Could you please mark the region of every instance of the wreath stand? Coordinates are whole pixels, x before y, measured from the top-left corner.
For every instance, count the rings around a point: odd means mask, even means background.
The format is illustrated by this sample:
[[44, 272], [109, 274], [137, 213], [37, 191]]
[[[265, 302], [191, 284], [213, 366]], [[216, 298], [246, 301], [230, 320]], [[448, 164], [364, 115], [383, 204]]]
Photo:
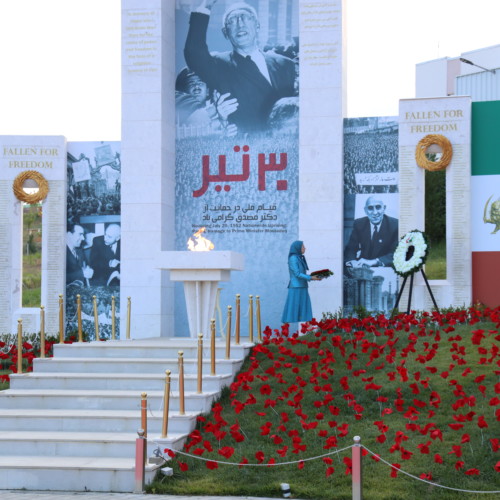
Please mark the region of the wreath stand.
[[[397, 309], [406, 283], [409, 276], [410, 276], [410, 284], [408, 301], [406, 314], [410, 313], [411, 302], [413, 287], [414, 276], [415, 272], [410, 273], [412, 274], [405, 276], [402, 286], [398, 294], [398, 296], [390, 317], [392, 319], [394, 313]], [[434, 305], [435, 309], [438, 309], [438, 307], [432, 292], [425, 273], [423, 269], [420, 269], [421, 272], [430, 295]]]

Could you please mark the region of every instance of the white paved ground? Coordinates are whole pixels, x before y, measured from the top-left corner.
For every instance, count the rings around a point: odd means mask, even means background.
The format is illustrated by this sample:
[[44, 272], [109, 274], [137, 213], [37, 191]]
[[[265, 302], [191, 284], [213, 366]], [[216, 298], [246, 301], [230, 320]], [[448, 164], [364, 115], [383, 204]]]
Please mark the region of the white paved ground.
[[197, 496], [152, 495], [125, 493], [110, 493], [88, 492], [73, 492], [45, 491], [41, 492], [18, 490], [0, 490], [0, 499], [3, 500], [276, 500], [276, 499], [249, 497], [233, 497]]

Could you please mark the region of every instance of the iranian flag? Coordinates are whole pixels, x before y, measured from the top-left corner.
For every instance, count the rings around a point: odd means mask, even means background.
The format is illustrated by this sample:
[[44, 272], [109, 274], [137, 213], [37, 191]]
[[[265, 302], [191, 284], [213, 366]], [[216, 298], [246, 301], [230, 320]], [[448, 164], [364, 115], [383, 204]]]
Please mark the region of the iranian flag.
[[473, 287], [472, 294], [474, 302], [479, 302], [494, 308], [500, 304], [500, 154], [500, 101], [472, 102], [472, 126], [471, 171], [472, 239], [471, 243], [472, 255], [472, 279]]

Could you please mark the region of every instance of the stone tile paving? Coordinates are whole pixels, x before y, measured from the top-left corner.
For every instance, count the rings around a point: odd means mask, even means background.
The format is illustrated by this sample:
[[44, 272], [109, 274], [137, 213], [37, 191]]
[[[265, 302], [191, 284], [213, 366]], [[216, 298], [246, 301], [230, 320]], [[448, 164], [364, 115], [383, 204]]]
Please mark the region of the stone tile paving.
[[152, 495], [127, 493], [115, 493], [83, 492], [38, 491], [11, 490], [0, 490], [0, 499], [3, 500], [276, 500], [276, 499], [249, 497], [236, 497], [192, 496]]

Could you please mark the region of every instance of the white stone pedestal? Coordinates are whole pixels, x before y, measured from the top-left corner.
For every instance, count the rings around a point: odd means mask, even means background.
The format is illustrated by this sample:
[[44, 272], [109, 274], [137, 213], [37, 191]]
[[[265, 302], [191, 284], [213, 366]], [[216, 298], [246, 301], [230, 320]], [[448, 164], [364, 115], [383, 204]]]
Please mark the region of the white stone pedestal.
[[170, 270], [170, 281], [184, 281], [184, 288], [190, 336], [195, 339], [199, 333], [203, 333], [208, 338], [210, 321], [214, 315], [216, 296], [219, 281], [230, 281], [230, 272], [236, 270], [241, 271], [244, 267], [244, 258], [242, 254], [230, 251], [205, 251], [201, 252], [191, 251], [164, 251], [160, 255], [158, 268]]

